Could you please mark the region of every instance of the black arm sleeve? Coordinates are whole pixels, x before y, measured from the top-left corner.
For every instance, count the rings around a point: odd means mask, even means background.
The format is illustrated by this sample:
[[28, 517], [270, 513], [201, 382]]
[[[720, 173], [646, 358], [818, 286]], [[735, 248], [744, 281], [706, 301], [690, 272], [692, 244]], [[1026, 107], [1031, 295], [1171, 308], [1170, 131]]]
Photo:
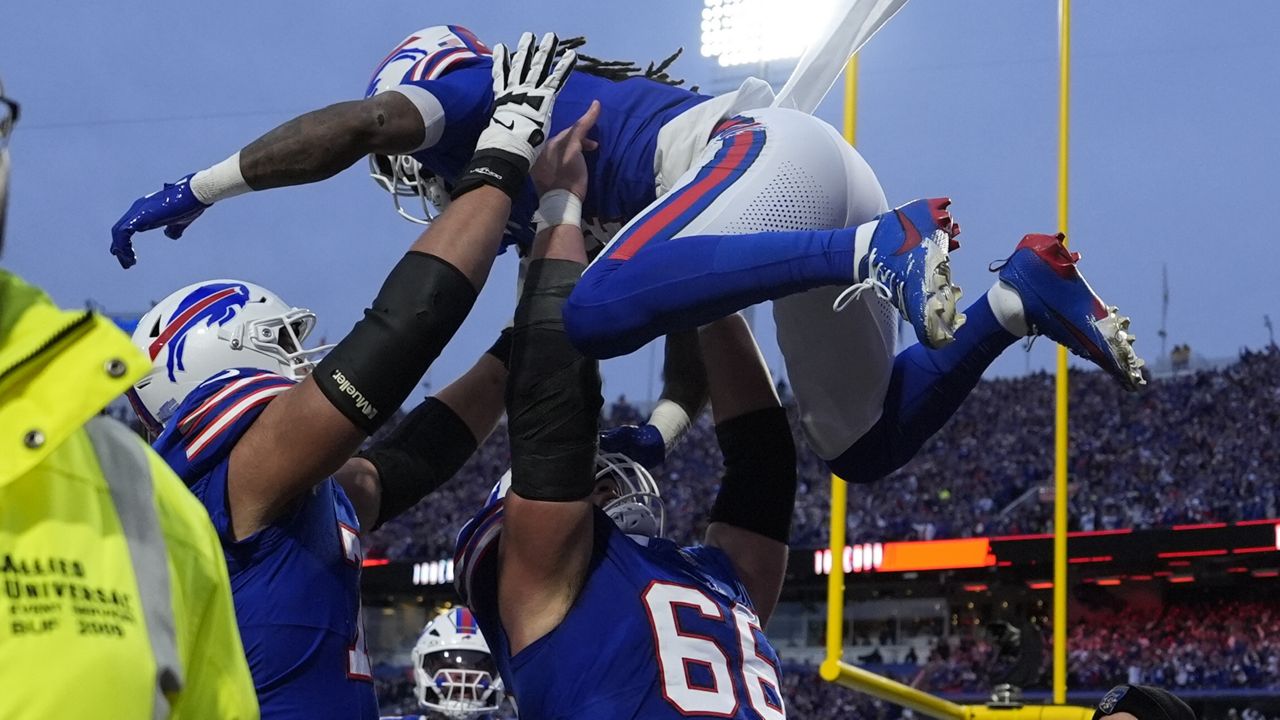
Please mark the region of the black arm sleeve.
[[584, 358], [570, 343], [565, 332], [561, 309], [585, 266], [570, 261], [545, 259], [532, 261], [516, 313], [510, 371], [506, 397], [513, 472], [512, 490], [523, 498], [548, 501], [576, 501], [588, 496], [593, 489], [598, 419], [603, 402], [597, 362]]
[[430, 396], [412, 411], [383, 438], [356, 454], [372, 463], [378, 473], [381, 489], [381, 497], [375, 529], [411, 507], [449, 480], [458, 472], [476, 450], [478, 443], [465, 422], [445, 403]]
[[505, 369], [509, 371], [510, 367], [512, 344], [512, 328], [504, 328], [500, 333], [499, 337], [494, 343], [485, 353], [491, 355], [501, 363]]
[[724, 457], [725, 472], [710, 517], [711, 522], [723, 522], [788, 544], [797, 484], [796, 450], [784, 407], [774, 407], [751, 412], [723, 422], [716, 426], [717, 438]]
[[451, 264], [433, 255], [411, 251], [405, 255], [390, 273], [370, 308], [352, 330], [316, 367], [313, 377], [330, 402], [359, 428], [371, 435], [405, 401], [425, 372], [452, 338], [474, 304], [477, 292], [465, 275]]

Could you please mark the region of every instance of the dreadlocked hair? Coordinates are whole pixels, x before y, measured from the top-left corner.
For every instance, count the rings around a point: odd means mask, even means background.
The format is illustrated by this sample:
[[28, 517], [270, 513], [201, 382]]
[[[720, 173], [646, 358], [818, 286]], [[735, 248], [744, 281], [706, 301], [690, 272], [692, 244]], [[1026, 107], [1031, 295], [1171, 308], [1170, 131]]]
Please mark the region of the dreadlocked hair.
[[[686, 80], [671, 77], [666, 71], [684, 51], [681, 47], [660, 62], [650, 62], [647, 68], [642, 69], [639, 65], [632, 61], [605, 60], [579, 52], [575, 71], [585, 73], [613, 81], [619, 81], [631, 78], [640, 77], [671, 86], [683, 86]], [[586, 44], [586, 36], [577, 36], [561, 40], [558, 49], [562, 51], [572, 49], [577, 50]], [[696, 92], [700, 89], [696, 85], [688, 87], [690, 91]]]

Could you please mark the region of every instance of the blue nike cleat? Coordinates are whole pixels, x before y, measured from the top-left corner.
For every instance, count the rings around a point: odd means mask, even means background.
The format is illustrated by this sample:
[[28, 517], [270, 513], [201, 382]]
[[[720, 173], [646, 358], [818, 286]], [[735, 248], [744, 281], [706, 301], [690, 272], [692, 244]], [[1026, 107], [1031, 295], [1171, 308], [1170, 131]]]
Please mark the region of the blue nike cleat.
[[1129, 317], [1119, 316], [1117, 307], [1104, 305], [1078, 269], [1079, 254], [1068, 251], [1064, 244], [1065, 235], [1028, 234], [1024, 237], [1010, 257], [998, 269], [1000, 280], [1016, 290], [1022, 301], [1026, 321], [1032, 335], [1043, 335], [1064, 346], [1076, 355], [1089, 360], [1116, 378], [1126, 390], [1134, 391], [1146, 383], [1141, 370], [1146, 363], [1136, 355], [1133, 345], [1137, 337], [1128, 332]]
[[956, 330], [965, 322], [965, 316], [956, 309], [962, 290], [951, 282], [948, 253], [960, 247], [955, 238], [961, 230], [946, 210], [951, 201], [947, 197], [913, 201], [881, 215], [856, 229], [855, 248], [868, 247], [856, 271], [860, 282], [841, 293], [833, 308], [838, 311], [867, 289], [871, 289], [880, 297], [893, 303], [914, 329], [918, 340], [927, 347], [937, 349], [953, 341]]

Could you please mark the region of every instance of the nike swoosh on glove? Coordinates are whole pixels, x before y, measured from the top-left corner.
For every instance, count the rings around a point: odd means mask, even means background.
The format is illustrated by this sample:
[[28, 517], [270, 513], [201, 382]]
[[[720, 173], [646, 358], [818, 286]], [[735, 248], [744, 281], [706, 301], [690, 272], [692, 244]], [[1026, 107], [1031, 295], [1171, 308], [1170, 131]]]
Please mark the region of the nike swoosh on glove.
[[454, 198], [483, 185], [495, 186], [514, 199], [519, 192], [548, 135], [556, 95], [573, 69], [577, 56], [572, 49], [557, 56], [558, 38], [554, 33], [546, 33], [535, 50], [532, 33], [524, 33], [513, 56], [502, 43], [493, 48], [493, 83], [495, 103], [490, 123], [480, 136], [472, 159], [455, 185]]

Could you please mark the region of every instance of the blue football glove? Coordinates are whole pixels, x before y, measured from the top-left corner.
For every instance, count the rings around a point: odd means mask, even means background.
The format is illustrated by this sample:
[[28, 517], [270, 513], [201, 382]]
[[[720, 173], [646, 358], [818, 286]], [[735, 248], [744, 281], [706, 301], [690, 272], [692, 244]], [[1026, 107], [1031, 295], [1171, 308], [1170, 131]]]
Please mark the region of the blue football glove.
[[602, 452], [621, 453], [649, 469], [653, 469], [661, 465], [665, 460], [665, 443], [661, 434], [656, 427], [650, 424], [638, 426], [630, 425], [617, 427], [600, 434], [599, 447]]
[[166, 183], [161, 190], [138, 199], [112, 228], [111, 252], [125, 269], [137, 264], [131, 237], [136, 233], [163, 227], [165, 235], [172, 239], [179, 239], [188, 225], [198, 218], [208, 206], [198, 200], [189, 186], [191, 174], [174, 183]]

